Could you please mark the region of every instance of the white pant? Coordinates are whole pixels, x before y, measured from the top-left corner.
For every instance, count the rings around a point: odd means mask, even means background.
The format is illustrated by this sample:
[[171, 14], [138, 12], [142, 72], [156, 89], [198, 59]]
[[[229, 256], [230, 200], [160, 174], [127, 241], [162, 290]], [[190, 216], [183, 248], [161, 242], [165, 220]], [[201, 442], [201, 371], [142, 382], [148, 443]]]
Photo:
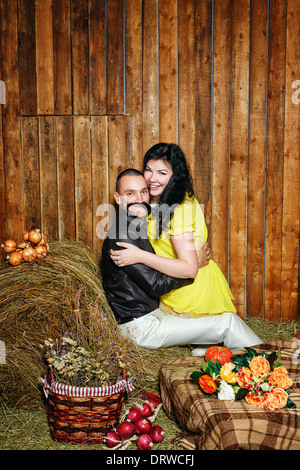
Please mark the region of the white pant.
[[196, 318], [188, 318], [171, 312], [166, 313], [159, 308], [144, 316], [124, 324], [119, 327], [122, 334], [133, 341], [138, 346], [153, 349], [175, 346], [181, 346], [190, 344], [206, 346], [203, 351], [210, 345], [222, 343], [231, 350], [239, 349], [260, 344], [263, 342], [240, 318], [237, 314], [228, 312], [218, 315], [208, 315]]

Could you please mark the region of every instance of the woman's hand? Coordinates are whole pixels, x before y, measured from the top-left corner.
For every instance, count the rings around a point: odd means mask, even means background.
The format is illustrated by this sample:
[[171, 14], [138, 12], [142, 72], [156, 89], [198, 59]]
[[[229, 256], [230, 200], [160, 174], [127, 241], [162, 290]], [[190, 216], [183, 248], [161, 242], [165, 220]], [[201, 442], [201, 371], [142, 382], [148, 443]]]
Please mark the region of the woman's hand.
[[198, 267], [200, 268], [206, 266], [211, 258], [211, 252], [207, 242], [203, 245], [204, 241], [203, 239], [202, 239], [196, 249], [197, 253], [198, 261]]
[[142, 258], [143, 250], [130, 243], [122, 242], [117, 242], [118, 246], [125, 249], [119, 250], [110, 250], [110, 256], [113, 261], [118, 267], [122, 267], [133, 264], [142, 262]]

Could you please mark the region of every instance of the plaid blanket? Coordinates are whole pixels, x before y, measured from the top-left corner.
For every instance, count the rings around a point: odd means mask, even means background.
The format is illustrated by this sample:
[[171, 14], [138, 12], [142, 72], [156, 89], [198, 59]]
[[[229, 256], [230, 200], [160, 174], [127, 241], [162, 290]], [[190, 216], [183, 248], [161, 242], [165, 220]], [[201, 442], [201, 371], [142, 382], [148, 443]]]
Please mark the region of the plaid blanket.
[[[214, 397], [206, 398], [196, 382], [190, 379], [190, 374], [201, 367], [202, 357], [190, 357], [174, 360], [164, 364], [161, 368], [160, 375], [161, 395], [163, 406], [169, 418], [178, 422], [180, 426], [187, 431], [181, 441], [182, 447], [187, 449], [210, 450], [235, 450], [239, 449], [250, 450], [275, 450], [300, 450], [300, 340], [296, 338], [290, 341], [281, 341], [266, 343], [252, 347], [258, 352], [266, 351], [268, 353], [281, 349], [281, 362], [286, 368], [293, 381], [290, 398], [296, 404], [296, 409], [283, 409], [272, 411], [266, 409], [262, 410], [247, 404], [245, 400], [233, 401], [221, 401]], [[246, 351], [236, 351], [235, 354], [240, 354]]]

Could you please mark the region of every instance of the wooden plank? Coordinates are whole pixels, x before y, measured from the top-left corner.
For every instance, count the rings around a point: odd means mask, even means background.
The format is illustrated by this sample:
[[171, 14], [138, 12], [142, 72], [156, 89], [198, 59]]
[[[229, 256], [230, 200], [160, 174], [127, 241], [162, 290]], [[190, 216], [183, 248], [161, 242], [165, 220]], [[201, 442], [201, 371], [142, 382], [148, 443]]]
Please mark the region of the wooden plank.
[[36, 54], [35, 31], [35, 2], [31, 0], [18, 0], [18, 26], [19, 56], [19, 75], [20, 87], [19, 91], [20, 95], [20, 115], [37, 115], [37, 89], [36, 66]]
[[88, 244], [92, 244], [92, 201], [91, 178], [91, 166], [90, 143], [90, 118], [87, 116], [74, 116], [73, 120], [74, 142], [74, 159], [75, 181], [75, 209], [76, 231], [76, 240], [82, 240]]
[[131, 127], [132, 144], [131, 151], [131, 160], [132, 166], [140, 170], [142, 169], [143, 157], [143, 121], [142, 117], [143, 105], [143, 48], [142, 39], [143, 35], [142, 26], [142, 0], [125, 0], [125, 56], [126, 60], [125, 71], [125, 80], [126, 88], [125, 92], [126, 104], [126, 114], [132, 115], [130, 123]]
[[88, 0], [71, 0], [71, 40], [72, 60], [73, 110], [73, 115], [82, 115], [89, 114], [89, 93], [88, 74], [89, 70], [88, 63], [89, 52], [88, 43]]
[[264, 320], [279, 321], [281, 314], [281, 265], [282, 225], [283, 169], [283, 152], [285, 109], [284, 97], [285, 79], [286, 37], [286, 2], [271, 2], [269, 14], [269, 48], [268, 71], [268, 108], [267, 131], [267, 155], [266, 178], [265, 255], [265, 280], [264, 303]]
[[96, 249], [100, 249], [108, 228], [107, 223], [109, 220], [109, 188], [108, 177], [109, 173], [108, 168], [108, 116], [93, 116], [91, 119], [91, 140], [92, 162], [92, 190], [93, 212], [93, 247]]
[[74, 196], [75, 192], [74, 171], [73, 148], [73, 126], [72, 117], [64, 116], [58, 116], [56, 119], [56, 131], [57, 175], [58, 199], [58, 215], [59, 237], [60, 240], [76, 238], [75, 229], [75, 205]]
[[228, 278], [228, 244], [229, 226], [228, 222], [229, 218], [229, 158], [230, 126], [230, 88], [231, 70], [230, 66], [231, 58], [231, 0], [216, 0], [214, 6], [214, 51], [213, 74], [213, 119], [212, 166], [212, 214], [211, 247], [214, 261], [218, 264], [224, 275]]
[[[6, 222], [6, 210], [5, 177], [5, 169], [4, 152], [2, 122], [2, 115], [3, 104], [0, 105], [0, 245], [7, 239]], [[4, 44], [3, 25], [2, 19], [5, 14], [3, 10], [3, 2], [0, 2], [0, 19], [1, 17], [0, 26], [0, 80], [2, 80], [4, 84], [4, 87], [6, 87], [2, 67], [3, 62], [4, 58], [2, 56], [3, 48]], [[1, 249], [3, 257], [5, 257], [5, 252]], [[3, 103], [2, 99], [0, 103]], [[2, 258], [1, 254], [0, 258]]]
[[232, 37], [231, 114], [231, 141], [230, 164], [230, 284], [232, 288], [238, 314], [242, 317], [246, 317], [246, 247], [247, 207], [247, 147], [248, 111], [249, 45], [249, 0], [234, 0], [232, 4]]
[[6, 223], [6, 211], [5, 178], [5, 173], [4, 150], [3, 143], [2, 120], [2, 104], [0, 107], [0, 244], [4, 242], [7, 238]]
[[55, 115], [64, 115], [72, 113], [72, 97], [71, 74], [71, 45], [70, 22], [70, 0], [53, 0], [53, 44], [54, 66], [54, 95]]
[[266, 97], [268, 54], [268, 33], [267, 29], [268, 21], [268, 4], [259, 0], [252, 0], [251, 7], [250, 29], [251, 33], [250, 42], [250, 79], [249, 102], [249, 129], [248, 194], [247, 235], [247, 317], [263, 317], [264, 250], [264, 229], [265, 167], [266, 125]]
[[158, 58], [159, 54], [158, 41], [158, 0], [150, 0], [144, 3], [143, 30], [143, 155], [153, 145], [159, 141], [159, 96], [158, 73]]
[[[203, 204], [205, 218], [208, 230], [208, 242], [211, 242], [211, 202], [212, 185], [211, 150], [212, 145], [211, 116], [211, 110], [212, 62], [212, 4], [211, 0], [204, 2], [196, 2], [196, 8], [195, 15], [196, 19], [195, 26], [196, 47], [194, 64], [196, 81], [195, 92], [195, 152], [194, 177], [196, 194], [200, 203]], [[187, 92], [189, 93], [193, 90]]]
[[125, 0], [125, 45], [126, 65], [125, 69], [126, 75], [126, 110], [127, 114], [132, 114], [142, 111], [142, 48], [142, 0]]
[[114, 204], [113, 194], [115, 190], [115, 184], [117, 176], [123, 169], [130, 167], [130, 144], [129, 121], [129, 116], [111, 116], [109, 119], [108, 146], [109, 177], [109, 203]]
[[19, 86], [18, 63], [18, 32], [17, 27], [18, 13], [17, 9], [18, 5], [16, 1], [12, 2], [8, 2], [4, 0], [0, 0], [0, 54], [1, 58], [0, 62], [1, 78], [5, 83], [6, 89], [6, 104], [2, 106], [2, 125], [4, 158], [6, 213], [6, 223], [7, 237], [14, 238], [18, 241], [23, 231], [22, 185], [22, 169], [21, 156], [20, 133], [19, 104]]
[[123, 1], [117, 0], [109, 0], [107, 3], [107, 114], [124, 114], [124, 49], [123, 26]]
[[37, 84], [37, 114], [54, 114], [54, 88], [53, 53], [53, 39], [52, 16], [52, 0], [35, 0], [35, 4], [36, 36], [36, 62]]
[[177, 4], [172, 0], [164, 0], [159, 2], [159, 108], [160, 120], [159, 124], [160, 134], [160, 141], [177, 143]]
[[38, 119], [39, 123], [39, 147], [40, 169], [40, 182], [41, 204], [41, 228], [49, 240], [58, 240], [58, 222], [57, 171], [56, 146], [56, 140], [55, 119], [53, 115], [48, 117], [41, 117]]
[[[300, 3], [296, 0], [287, 0], [287, 30], [286, 53], [285, 121], [284, 146], [284, 159], [283, 210], [282, 233], [282, 278], [281, 301], [281, 315], [282, 319], [296, 320], [299, 314], [299, 300], [298, 279], [299, 257], [299, 209], [300, 187], [300, 157], [299, 153], [300, 145], [300, 116], [299, 107], [300, 103], [299, 94], [300, 62], [300, 46], [299, 42], [300, 32]], [[295, 94], [295, 88], [299, 89]]]
[[106, 35], [105, 12], [105, 0], [89, 0], [89, 52], [90, 96], [90, 113], [93, 115], [106, 114]]
[[195, 0], [183, 1], [185, 0], [179, 0], [178, 5], [178, 113], [179, 117], [178, 128], [178, 143], [184, 152], [194, 179], [195, 187], [199, 188], [195, 175], [195, 98], [197, 86], [195, 85], [196, 69], [198, 62], [195, 52], [196, 43], [198, 38], [195, 33], [195, 23], [197, 19], [195, 9]]
[[25, 230], [29, 230], [32, 228], [37, 228], [42, 229], [41, 224], [40, 184], [39, 171], [39, 159], [38, 136], [38, 125], [36, 117], [23, 117], [21, 120], [22, 157], [23, 179], [23, 196], [24, 218], [24, 226]]

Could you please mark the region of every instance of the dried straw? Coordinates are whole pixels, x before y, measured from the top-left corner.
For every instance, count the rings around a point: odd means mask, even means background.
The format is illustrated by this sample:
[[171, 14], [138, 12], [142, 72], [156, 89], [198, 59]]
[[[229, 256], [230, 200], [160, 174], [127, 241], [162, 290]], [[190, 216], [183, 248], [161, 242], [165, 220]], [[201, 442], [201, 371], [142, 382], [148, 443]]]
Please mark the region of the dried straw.
[[[40, 398], [42, 393], [38, 386], [38, 377], [45, 372], [45, 368], [41, 350], [39, 346], [48, 337], [58, 338], [63, 334], [69, 331], [82, 331], [87, 326], [86, 330], [99, 335], [99, 331], [95, 331], [96, 327], [101, 328], [101, 316], [106, 318], [110, 327], [102, 338], [110, 348], [114, 340], [120, 337], [115, 319], [108, 305], [102, 288], [100, 260], [99, 254], [90, 247], [81, 242], [64, 241], [51, 243], [49, 255], [44, 259], [14, 267], [5, 262], [0, 263], [0, 339], [5, 342], [6, 352], [6, 365], [0, 369], [0, 374], [2, 394], [6, 400], [15, 404], [31, 401], [33, 397]], [[85, 317], [88, 318], [89, 325], [86, 325]]]
[[[88, 331], [93, 332], [101, 327], [100, 317], [104, 316], [109, 319], [110, 328], [105, 331], [107, 344], [112, 344], [116, 339], [120, 342], [117, 324], [107, 302], [103, 289], [99, 253], [82, 242], [68, 241], [61, 241], [51, 243], [48, 256], [44, 259], [14, 267], [5, 262], [0, 263], [0, 338], [6, 344], [6, 365], [0, 369], [0, 379], [2, 394], [8, 403], [15, 405], [18, 403], [23, 404], [41, 399], [41, 391], [38, 385], [38, 379], [46, 370], [39, 344], [49, 337], [56, 338], [75, 328], [77, 331], [85, 327], [82, 319], [87, 316], [89, 320]], [[190, 348], [171, 348], [157, 351], [138, 348], [123, 339], [123, 346], [129, 350], [127, 360], [127, 373], [135, 377], [134, 384], [137, 392], [143, 388], [154, 393], [159, 393], [159, 384], [158, 380], [160, 365], [168, 360], [190, 354]]]
[[[51, 242], [48, 256], [43, 260], [37, 260], [31, 264], [24, 263], [16, 267], [10, 266], [6, 261], [0, 262], [0, 340], [4, 341], [6, 348], [6, 364], [0, 366], [0, 392], [2, 396], [0, 431], [1, 449], [32, 448], [65, 449], [73, 446], [51, 441], [43, 400], [42, 391], [37, 380], [46, 370], [41, 350], [39, 346], [48, 336], [57, 337], [74, 326], [80, 329], [82, 325], [74, 313], [80, 307], [81, 318], [91, 313], [91, 307], [98, 316], [105, 315], [110, 321], [110, 329], [107, 341], [112, 342], [117, 332], [117, 324], [107, 302], [103, 291], [99, 252], [81, 242], [69, 241]], [[190, 355], [190, 347], [178, 347], [155, 350], [143, 349], [130, 345], [127, 366], [128, 373], [134, 376], [136, 391], [129, 395], [126, 407], [136, 402], [141, 395], [142, 389], [159, 394], [159, 371], [162, 364], [170, 360]], [[265, 323], [260, 319], [253, 318], [246, 322], [265, 342], [293, 338], [300, 329], [300, 322]], [[175, 423], [169, 420], [161, 409], [156, 422], [162, 425], [167, 435], [174, 438], [179, 431]], [[159, 448], [164, 449], [176, 448], [167, 437]], [[96, 325], [98, 317], [89, 315], [91, 331]], [[78, 295], [80, 290], [80, 304]]]

